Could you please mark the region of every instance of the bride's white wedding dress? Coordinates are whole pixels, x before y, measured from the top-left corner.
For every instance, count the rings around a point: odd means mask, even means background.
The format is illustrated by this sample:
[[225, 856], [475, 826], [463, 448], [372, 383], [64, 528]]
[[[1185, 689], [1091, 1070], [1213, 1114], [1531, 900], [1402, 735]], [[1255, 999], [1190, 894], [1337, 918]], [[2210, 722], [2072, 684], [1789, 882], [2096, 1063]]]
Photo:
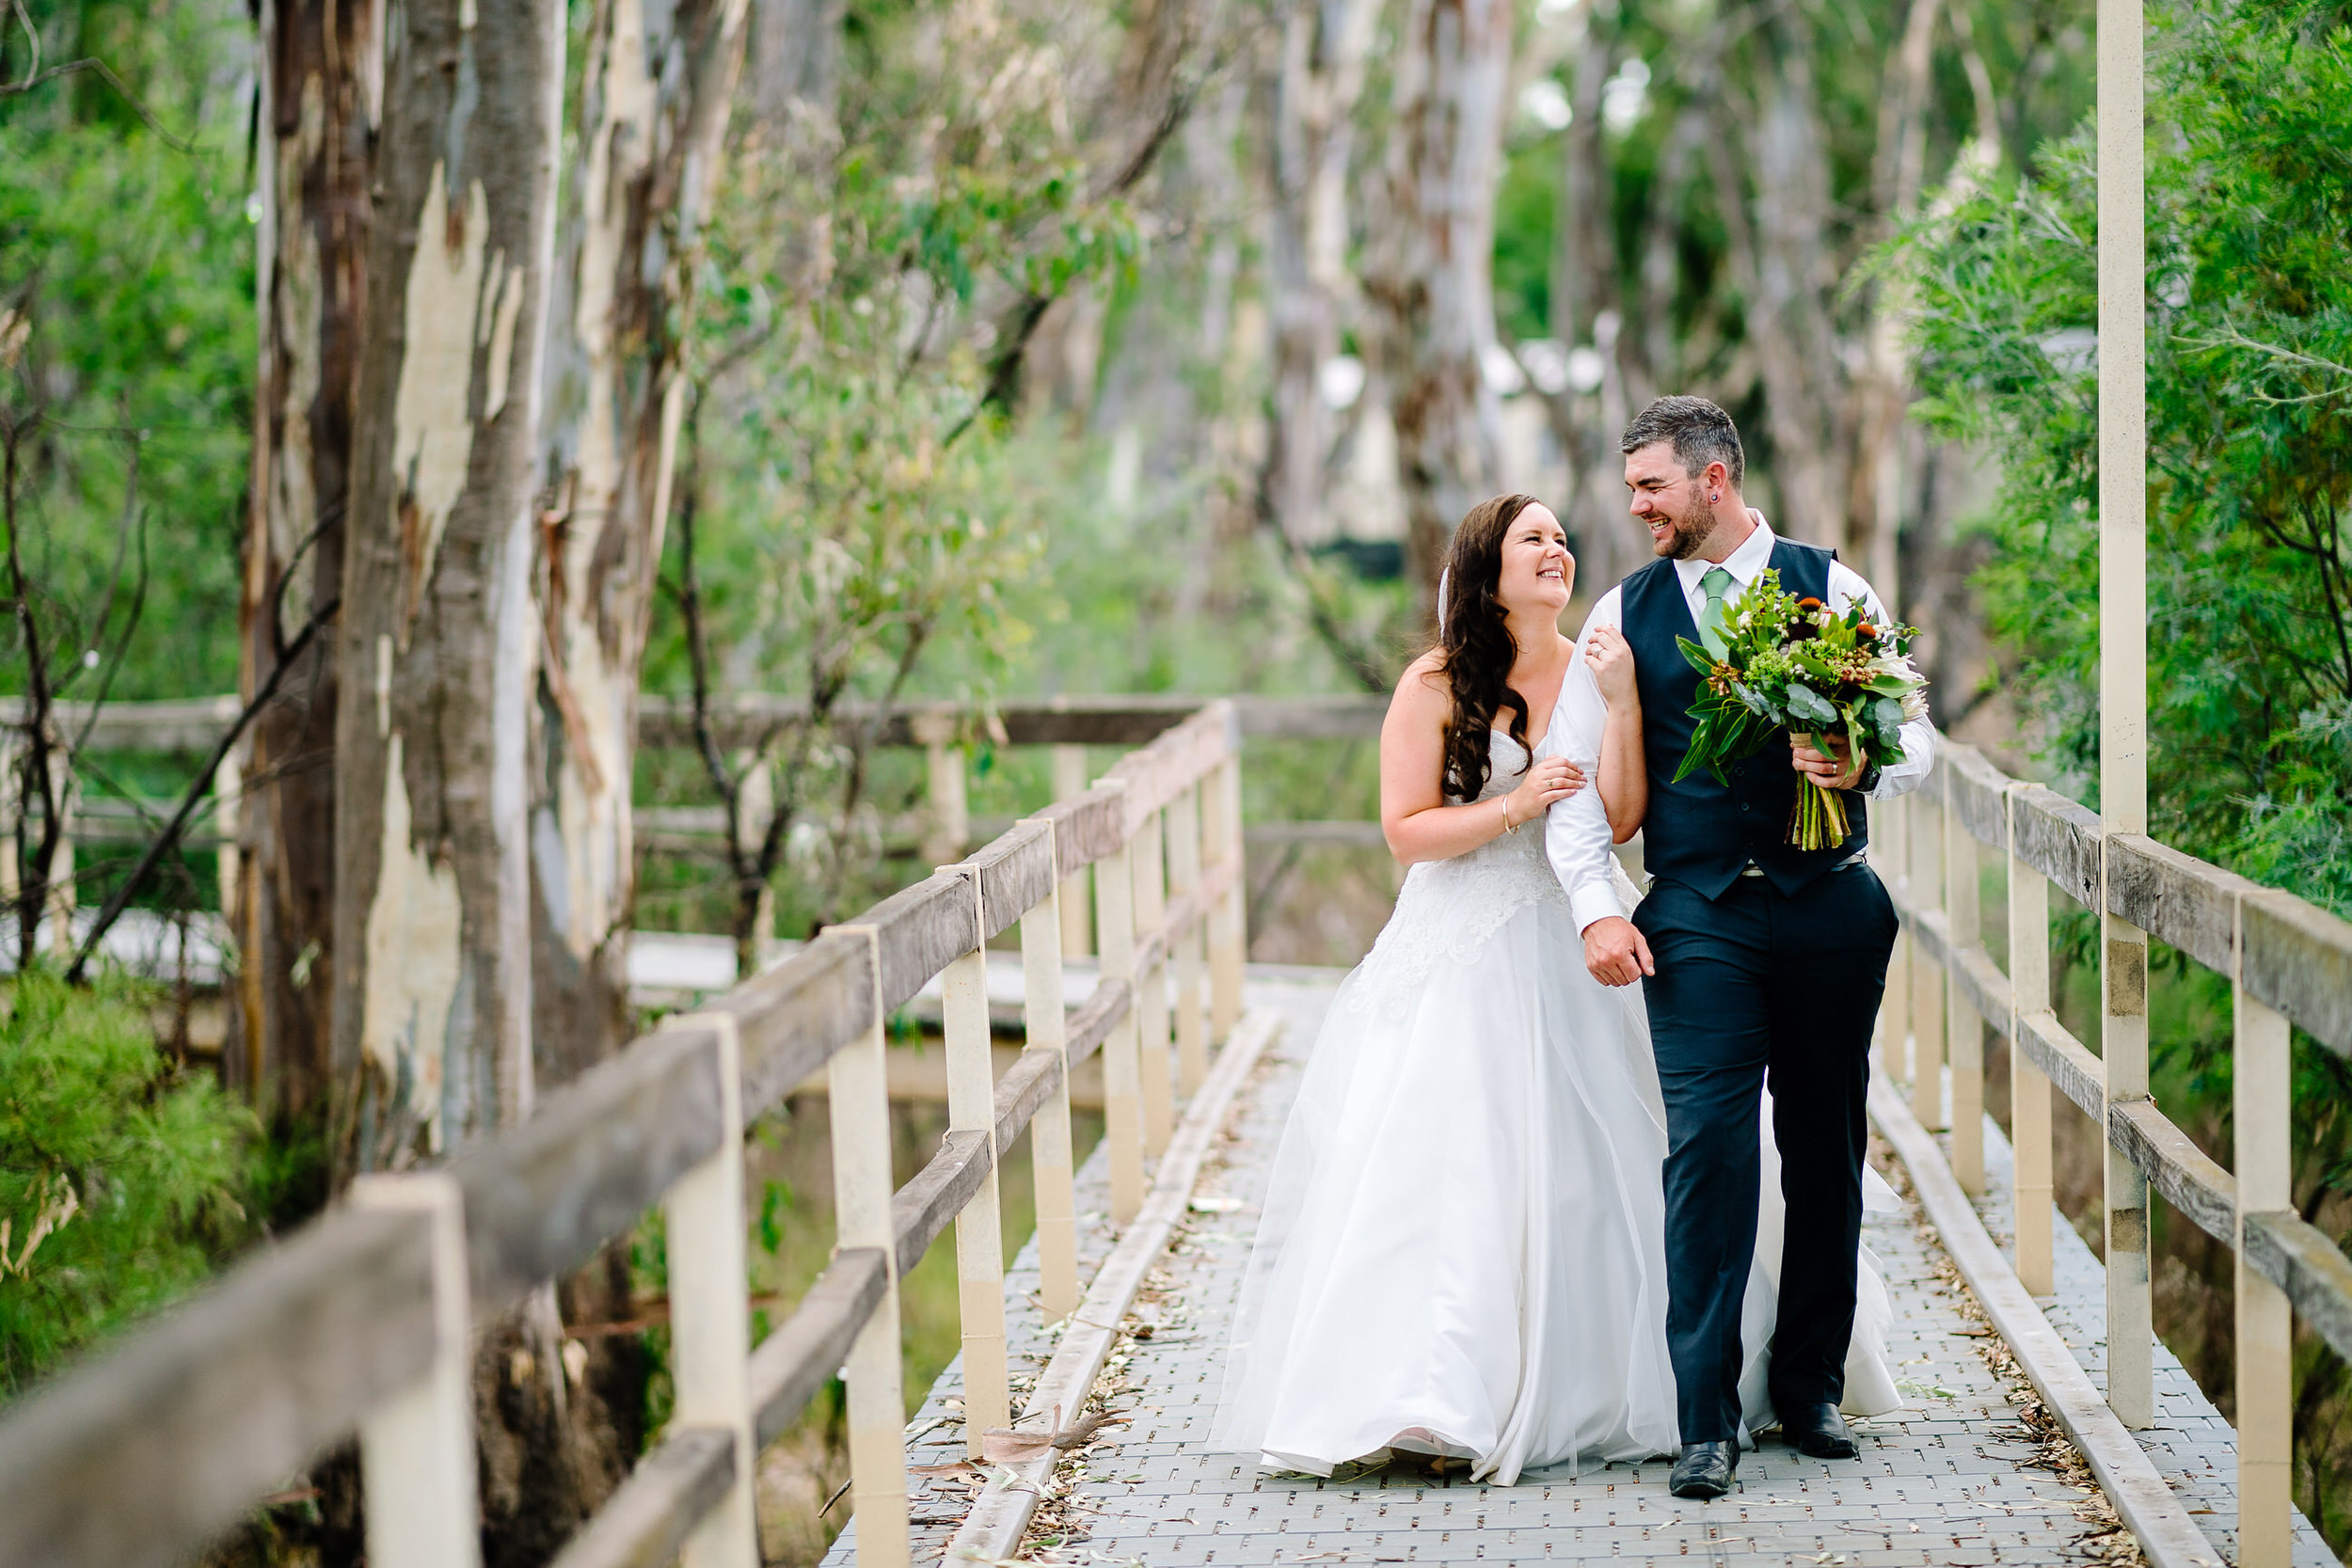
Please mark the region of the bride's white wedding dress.
[[[1666, 1348], [1662, 1186], [1665, 1126], [1640, 988], [1605, 989], [1584, 970], [1581, 937], [1536, 827], [1507, 834], [1462, 857], [1410, 867], [1387, 927], [1339, 991], [1309, 1061], [1275, 1164], [1236, 1317], [1213, 1447], [1255, 1455], [1266, 1466], [1328, 1476], [1335, 1465], [1394, 1449], [1457, 1456], [1503, 1485], [1527, 1469], [1677, 1452], [1676, 1392]], [[1782, 1201], [1767, 1109], [1757, 1260], [1745, 1301], [1743, 1401], [1751, 1430], [1772, 1422], [1764, 1374], [1780, 1250]], [[1901, 1403], [1883, 1357], [1888, 1299], [1866, 1248], [1844, 1406], [1849, 1414], [1880, 1414]], [[1506, 733], [1495, 733], [1486, 800], [1517, 785], [1528, 755]], [[1549, 755], [1569, 727], [1556, 719], [1535, 752]], [[1872, 1175], [1872, 1207], [1892, 1206], [1893, 1195]]]

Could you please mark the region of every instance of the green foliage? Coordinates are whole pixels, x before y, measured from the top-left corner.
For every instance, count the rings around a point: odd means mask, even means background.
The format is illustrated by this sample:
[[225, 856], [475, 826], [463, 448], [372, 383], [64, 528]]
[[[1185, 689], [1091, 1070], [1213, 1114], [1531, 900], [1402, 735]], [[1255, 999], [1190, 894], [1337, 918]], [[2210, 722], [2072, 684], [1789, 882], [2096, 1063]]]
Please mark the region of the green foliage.
[[[2188, 1], [2157, 13], [2149, 84], [2147, 388], [2150, 790], [2152, 831], [2166, 842], [2352, 913], [2352, 558], [2343, 530], [2352, 497], [2352, 39], [2340, 0]], [[2003, 459], [1992, 562], [1980, 578], [1994, 631], [2013, 661], [2009, 679], [2063, 786], [2093, 797], [2099, 751], [2095, 139], [2088, 124], [2044, 151], [2033, 174], [1960, 192], [1882, 259], [1912, 282], [1923, 416], [1939, 431], [1987, 442]], [[2232, 1066], [2228, 980], [2160, 951], [2152, 994], [2152, 1082], [2169, 1113], [2227, 1158]], [[2308, 1218], [2341, 1229], [2352, 1192], [2352, 1069], [2298, 1035], [2294, 1088], [2297, 1203]], [[2314, 1341], [2298, 1353], [2297, 1498], [2341, 1549], [2348, 1529], [2326, 1506], [2352, 1466], [2341, 1436], [2344, 1365]], [[2095, 928], [2087, 913], [2070, 924], [2077, 1007], [2095, 1010]], [[2211, 1386], [2227, 1386], [2221, 1346], [2177, 1320]], [[2226, 1291], [2225, 1252], [2203, 1259], [2206, 1281]], [[2163, 1243], [2174, 1260], [2203, 1245], [2193, 1234]]]
[[1493, 288], [1497, 328], [1505, 342], [1546, 337], [1549, 320], [1550, 254], [1559, 180], [1557, 146], [1549, 138], [1508, 149], [1496, 198]]
[[[244, 168], [228, 148], [243, 135], [248, 103], [234, 91], [236, 68], [250, 55], [250, 24], [238, 5], [205, 3], [142, 8], [94, 4], [32, 8], [41, 24], [47, 63], [101, 52], [166, 124], [199, 135], [198, 152], [176, 151], [152, 135], [123, 102], [87, 72], [0, 103], [0, 411], [9, 423], [40, 416], [24, 446], [18, 504], [30, 577], [40, 584], [43, 637], [74, 698], [89, 699], [103, 681], [114, 697], [157, 697], [234, 686], [238, 568], [254, 370], [253, 241]], [[24, 653], [12, 617], [5, 629], [8, 689], [22, 689]], [[0, 66], [13, 78], [28, 61], [20, 32], [9, 26]]]
[[0, 1003], [0, 1393], [14, 1393], [60, 1357], [182, 1294], [203, 1279], [249, 1229], [245, 1204], [256, 1130], [248, 1114], [227, 1099], [208, 1074], [177, 1074], [157, 1050], [144, 990], [124, 981], [103, 980], [92, 990], [76, 990], [38, 970], [12, 981]]
[[[2352, 49], [2342, 5], [2277, 0], [2233, 8], [2195, 4], [2163, 14], [2152, 60], [2148, 350], [2151, 816], [2158, 837], [2342, 910], [2352, 905], [2352, 556], [2344, 532], [2352, 486]], [[2034, 174], [1966, 195], [1902, 240], [1892, 262], [1913, 276], [1919, 309], [1914, 331], [1928, 420], [1944, 433], [1991, 441], [2005, 459], [1993, 562], [1983, 582], [1994, 632], [2014, 651], [2016, 692], [2046, 727], [2047, 756], [2078, 793], [2092, 789], [2098, 735], [2094, 156], [2089, 127], [2046, 151]]]
[[[1028, 331], [1038, 308], [1086, 281], [1124, 278], [1141, 257], [1140, 230], [1122, 200], [1090, 189], [1056, 60], [1070, 44], [1029, 20], [875, 0], [852, 8], [838, 123], [767, 130], [729, 161], [711, 228], [674, 562], [682, 580], [690, 536], [711, 687], [804, 697], [813, 718], [773, 739], [790, 872], [787, 918], [835, 918], [877, 891], [884, 822], [878, 785], [892, 770], [848, 704], [894, 705], [919, 693], [984, 702], [1025, 650], [1031, 627], [1012, 598], [1044, 561], [1044, 480], [1068, 463], [1068, 442], [1017, 433], [998, 404], [1015, 378], [997, 363], [997, 332]], [[648, 687], [679, 690], [691, 681], [691, 632], [683, 615], [658, 621], [644, 673]]]

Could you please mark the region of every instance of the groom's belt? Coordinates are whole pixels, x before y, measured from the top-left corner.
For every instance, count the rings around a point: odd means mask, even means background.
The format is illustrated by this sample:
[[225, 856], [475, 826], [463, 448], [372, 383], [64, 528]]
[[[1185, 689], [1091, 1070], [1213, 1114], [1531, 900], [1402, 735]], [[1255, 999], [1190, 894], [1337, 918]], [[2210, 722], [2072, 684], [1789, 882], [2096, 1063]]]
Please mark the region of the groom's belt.
[[[1841, 871], [1867, 864], [1866, 849], [1857, 852], [1829, 868], [1831, 872]], [[1743, 878], [1763, 878], [1768, 874], [1752, 860], [1738, 874]]]

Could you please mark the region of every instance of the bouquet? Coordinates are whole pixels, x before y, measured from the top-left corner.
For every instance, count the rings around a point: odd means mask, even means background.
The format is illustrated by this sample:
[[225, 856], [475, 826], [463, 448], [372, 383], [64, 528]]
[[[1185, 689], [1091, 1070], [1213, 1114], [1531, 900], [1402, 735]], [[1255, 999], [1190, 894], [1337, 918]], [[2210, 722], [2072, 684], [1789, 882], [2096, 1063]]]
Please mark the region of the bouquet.
[[[1703, 767], [1727, 785], [1726, 767], [1755, 754], [1782, 733], [1809, 737], [1816, 751], [1832, 754], [1826, 736], [1842, 731], [1855, 757], [1879, 768], [1904, 760], [1899, 726], [1926, 714], [1925, 681], [1907, 656], [1916, 628], [1877, 623], [1858, 600], [1840, 614], [1814, 596], [1795, 597], [1783, 591], [1776, 571], [1766, 570], [1724, 611], [1724, 628], [1703, 627], [1701, 642], [1678, 637], [1678, 646], [1701, 677], [1690, 714], [1696, 725], [1676, 781]], [[1846, 811], [1840, 796], [1810, 779], [1814, 788], [1800, 787], [1786, 842], [1806, 850], [1839, 847], [1850, 834]]]

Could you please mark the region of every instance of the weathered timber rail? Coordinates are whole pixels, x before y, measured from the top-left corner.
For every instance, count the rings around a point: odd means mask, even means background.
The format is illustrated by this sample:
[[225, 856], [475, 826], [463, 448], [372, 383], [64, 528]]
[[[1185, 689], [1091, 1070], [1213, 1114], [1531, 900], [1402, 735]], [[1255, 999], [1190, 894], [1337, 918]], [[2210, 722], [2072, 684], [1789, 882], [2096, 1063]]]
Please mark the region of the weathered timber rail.
[[[1067, 1081], [1077, 1061], [1103, 1054], [1111, 1212], [1123, 1222], [1143, 1206], [1149, 1164], [1168, 1147], [1176, 1101], [1207, 1077], [1211, 1048], [1239, 1025], [1244, 949], [1238, 716], [1220, 701], [1168, 720], [1089, 788], [809, 943], [791, 958], [665, 1025], [548, 1098], [532, 1120], [432, 1172], [362, 1179], [348, 1201], [183, 1306], [21, 1401], [0, 1422], [0, 1563], [66, 1568], [176, 1563], [329, 1446], [358, 1435], [371, 1562], [385, 1568], [478, 1561], [469, 1338], [661, 1205], [667, 1213], [675, 1413], [661, 1441], [560, 1557], [564, 1568], [667, 1561], [750, 1568], [758, 1561], [751, 1499], [752, 1459], [838, 1370], [848, 1380], [855, 1526], [867, 1561], [904, 1562], [908, 1547], [897, 1280], [952, 1223], [957, 1230], [970, 1451], [1009, 1419], [996, 1166], [1003, 1147], [1025, 1129], [1034, 1141], [1041, 1305], [1057, 1318], [1079, 1305]], [[790, 1318], [755, 1350], [748, 1344], [742, 1132], [818, 1070], [827, 1073], [839, 1250]], [[903, 1189], [891, 1189], [884, 1022], [934, 976], [943, 976], [951, 1124], [939, 1152]], [[1019, 925], [1028, 1044], [1000, 1082], [993, 1074], [984, 948]], [[1102, 977], [1084, 1006], [1065, 1012], [1060, 979], [1065, 893], [1090, 870]]]
[[[918, 748], [926, 752], [926, 798], [911, 819], [886, 824], [885, 847], [935, 864], [958, 859], [977, 837], [1001, 836], [1013, 823], [973, 819], [967, 806], [965, 754], [978, 743], [1051, 748], [1056, 799], [1072, 799], [1088, 788], [1088, 748], [1144, 746], [1198, 712], [1207, 698], [1177, 694], [1060, 696], [980, 706], [924, 700], [879, 710], [867, 704], [843, 704], [835, 717], [875, 725], [875, 743], [885, 748]], [[57, 722], [68, 734], [87, 734], [87, 751], [207, 754], [241, 709], [237, 698], [226, 695], [181, 700], [56, 706]], [[72, 873], [76, 844], [146, 844], [177, 803], [98, 796], [75, 787], [64, 791], [60, 879], [51, 888], [50, 942], [67, 949], [78, 892]], [[1299, 740], [1376, 736], [1387, 704], [1380, 697], [1247, 697], [1230, 699], [1240, 735]], [[662, 854], [716, 859], [724, 854], [728, 825], [723, 807], [640, 804], [631, 813], [637, 848]], [[723, 700], [712, 712], [713, 736], [725, 749], [761, 748], [809, 717], [804, 701], [755, 694]], [[211, 798], [181, 836], [183, 849], [234, 854], [240, 832], [242, 769], [233, 752], [214, 780]], [[1261, 845], [1313, 844], [1383, 847], [1376, 824], [1352, 821], [1271, 821], [1253, 824], [1249, 833]], [[691, 749], [698, 745], [690, 703], [649, 696], [639, 704], [639, 744], [650, 748]], [[18, 802], [0, 790], [0, 904], [15, 899], [18, 880], [13, 841]], [[0, 699], [0, 758], [23, 710], [21, 699]], [[220, 867], [220, 907], [227, 908], [235, 863], [225, 857]], [[1073, 955], [1088, 953], [1073, 906], [1070, 927]]]
[[[1010, 745], [1142, 746], [1199, 711], [1207, 698], [1171, 692], [1168, 694], [1079, 694], [1041, 699], [1015, 699], [978, 708], [954, 703], [916, 700], [892, 705], [875, 737], [883, 746], [946, 745], [982, 736]], [[104, 705], [98, 710], [87, 745], [96, 751], [207, 752], [241, 709], [233, 694], [212, 697]], [[1232, 696], [1242, 735], [1335, 739], [1375, 734], [1388, 701], [1381, 697], [1303, 697]], [[801, 699], [756, 694], [720, 699], [712, 707], [715, 736], [723, 747], [750, 746], [806, 721], [809, 705]], [[640, 702], [637, 735], [644, 747], [695, 747], [690, 702], [649, 695]], [[67, 703], [56, 706], [59, 724], [74, 734], [92, 720], [88, 705]], [[843, 720], [869, 722], [878, 711], [869, 705], [847, 702], [834, 710]], [[22, 702], [0, 699], [0, 726], [21, 722]]]
[[[2352, 1261], [2295, 1212], [2290, 1189], [2291, 1027], [2352, 1056], [2352, 925], [2285, 892], [2258, 885], [2138, 834], [2106, 831], [2097, 816], [2045, 787], [2005, 776], [1968, 746], [1948, 745], [1924, 788], [1884, 810], [1874, 859], [1898, 905], [1905, 934], [1890, 974], [1881, 1035], [1886, 1068], [1910, 1079], [1908, 1119], [1947, 1131], [1952, 1177], [1971, 1197], [1985, 1192], [1982, 1044], [1987, 1027], [2009, 1043], [2016, 1195], [2012, 1279], [1984, 1278], [1954, 1249], [1980, 1296], [2047, 1296], [2052, 1287], [2052, 1085], [2106, 1132], [2106, 1385], [2098, 1410], [2055, 1387], [2043, 1390], [2155, 1561], [2188, 1562], [2181, 1521], [2104, 1461], [2129, 1462], [2098, 1427], [2103, 1415], [2131, 1430], [2153, 1424], [2148, 1202], [2151, 1187], [2186, 1219], [2232, 1249], [2235, 1261], [2239, 1568], [2282, 1566], [2293, 1556], [2291, 1313], [2344, 1355], [2352, 1356]], [[2234, 1174], [2205, 1153], [2148, 1096], [2147, 938], [2154, 937], [2233, 981], [2234, 1007]], [[2102, 922], [2104, 1042], [2097, 1053], [2060, 1024], [2050, 997], [2049, 887], [2054, 884]], [[1979, 871], [1987, 849], [2006, 863], [2007, 971], [1984, 946]], [[2030, 1368], [2027, 1335], [1995, 1310], [1995, 1322]]]

